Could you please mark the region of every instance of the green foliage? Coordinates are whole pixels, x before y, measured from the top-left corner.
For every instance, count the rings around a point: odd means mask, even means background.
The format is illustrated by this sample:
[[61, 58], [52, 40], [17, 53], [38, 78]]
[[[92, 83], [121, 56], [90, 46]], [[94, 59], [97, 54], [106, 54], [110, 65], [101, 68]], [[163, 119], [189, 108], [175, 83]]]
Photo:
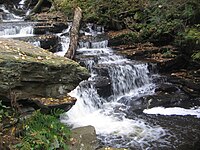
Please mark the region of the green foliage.
[[178, 33], [185, 30], [186, 26], [194, 24], [198, 24], [200, 21], [198, 18], [200, 14], [200, 5], [199, 0], [145, 0], [126, 0], [128, 1], [120, 0], [100, 0], [96, 1], [92, 0], [84, 1], [86, 0], [53, 0], [59, 7], [60, 9], [68, 14], [68, 16], [72, 15], [75, 6], [81, 7], [84, 13], [84, 21], [89, 22], [94, 22], [98, 24], [101, 24], [110, 29], [121, 29], [127, 27], [134, 31], [134, 32], [138, 32], [138, 36], [139, 40], [143, 42], [147, 41], [154, 42], [164, 42], [164, 44], [172, 43]]
[[200, 52], [196, 52], [198, 53], [194, 53], [192, 56], [193, 60], [195, 60], [200, 61]]
[[2, 101], [0, 101], [0, 122], [2, 122], [2, 119], [8, 117], [10, 117], [8, 110], [10, 107], [8, 107], [2, 104]]
[[185, 29], [185, 30], [177, 34], [177, 36], [174, 43], [175, 43], [175, 45], [179, 47], [183, 50], [187, 52], [186, 53], [190, 55], [194, 53], [195, 53], [192, 57], [197, 58], [195, 57], [194, 56], [198, 56], [199, 55], [195, 55], [196, 53], [196, 52], [200, 51], [200, 31], [199, 24], [195, 25], [194, 26], [189, 28], [189, 27]]
[[[25, 121], [25, 134], [23, 138], [22, 143], [16, 145], [17, 148], [20, 149], [29, 149], [38, 150], [45, 149], [43, 150], [63, 149], [67, 150], [67, 143], [69, 139], [70, 131], [67, 126], [59, 122], [59, 121], [55, 116], [47, 115], [42, 114], [40, 111], [36, 111], [32, 116]], [[56, 111], [56, 116], [58, 113], [58, 111]]]
[[65, 111], [61, 109], [55, 109], [57, 108], [53, 109], [50, 111], [50, 113], [51, 115], [57, 118], [59, 118], [61, 114], [63, 114]]
[[116, 38], [122, 38], [122, 43], [126, 44], [138, 42], [144, 43], [145, 42], [151, 42], [157, 45], [175, 44], [191, 55], [195, 52], [199, 50], [199, 27], [197, 27], [200, 23], [200, 1], [198, 0], [136, 0], [95, 0], [51, 0], [57, 5], [59, 9], [65, 12], [68, 16], [72, 16], [74, 8], [77, 6], [81, 7], [83, 11], [83, 21], [88, 22], [92, 22], [103, 25], [107, 28], [113, 30], [119, 30], [124, 28], [128, 28], [132, 30], [134, 34], [121, 35]]

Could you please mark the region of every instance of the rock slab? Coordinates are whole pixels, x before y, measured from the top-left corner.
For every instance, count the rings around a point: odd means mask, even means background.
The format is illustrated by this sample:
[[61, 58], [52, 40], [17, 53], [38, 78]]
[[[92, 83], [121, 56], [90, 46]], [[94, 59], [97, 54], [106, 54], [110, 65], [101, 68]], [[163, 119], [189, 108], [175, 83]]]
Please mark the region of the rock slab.
[[38, 97], [48, 97], [57, 98], [61, 97], [65, 95], [76, 87], [82, 80], [86, 80], [89, 76], [88, 71], [83, 67], [82, 67], [76, 62], [66, 58], [58, 56], [41, 48], [32, 46], [26, 42], [8, 39], [0, 39], [0, 98], [4, 100], [15, 99], [22, 99]]

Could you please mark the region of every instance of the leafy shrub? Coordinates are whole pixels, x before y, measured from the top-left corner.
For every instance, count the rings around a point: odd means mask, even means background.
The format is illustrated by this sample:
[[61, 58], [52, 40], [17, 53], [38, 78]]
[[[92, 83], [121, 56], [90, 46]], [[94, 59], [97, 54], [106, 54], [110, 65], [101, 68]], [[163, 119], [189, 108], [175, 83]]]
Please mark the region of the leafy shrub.
[[36, 111], [31, 117], [26, 120], [24, 125], [25, 127], [25, 134], [20, 144], [16, 145], [16, 147], [20, 149], [24, 149], [24, 150], [28, 148], [29, 149], [39, 150], [44, 149], [44, 150], [63, 149], [67, 150], [67, 143], [69, 139], [70, 131], [67, 126], [59, 122], [59, 121], [55, 116], [47, 115], [42, 114], [40, 111]]
[[183, 51], [190, 55], [193, 55], [191, 54], [196, 53], [192, 56], [196, 56], [195, 55], [199, 50], [200, 52], [200, 27], [199, 29], [198, 25], [193, 26], [195, 27], [186, 28], [183, 32], [178, 33], [177, 38], [176, 36], [175, 42], [174, 42], [176, 46], [180, 47]]
[[193, 60], [195, 60], [200, 61], [200, 52], [196, 52], [198, 53], [194, 53], [192, 56]]

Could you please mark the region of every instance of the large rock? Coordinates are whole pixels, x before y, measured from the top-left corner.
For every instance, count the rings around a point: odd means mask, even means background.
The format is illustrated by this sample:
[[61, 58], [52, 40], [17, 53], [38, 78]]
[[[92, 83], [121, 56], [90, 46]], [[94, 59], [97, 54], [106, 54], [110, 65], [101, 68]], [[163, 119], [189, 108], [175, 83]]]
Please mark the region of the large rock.
[[195, 70], [191, 70], [187, 69], [188, 70], [182, 70], [175, 72], [171, 73], [171, 74], [168, 78], [168, 82], [172, 82], [171, 83], [179, 85], [180, 88], [187, 94], [192, 98], [196, 97], [200, 97], [200, 69]]
[[4, 39], [0, 39], [0, 97], [4, 99], [21, 99], [39, 97], [49, 97], [58, 98], [64, 96], [69, 92], [75, 88], [81, 81], [87, 79], [89, 75], [86, 69], [82, 67], [77, 63], [73, 61], [66, 58], [57, 56], [41, 48], [35, 47], [27, 43], [21, 41]]
[[92, 126], [84, 126], [86, 127], [81, 127], [73, 129], [72, 132], [71, 138], [70, 141], [71, 142], [70, 145], [69, 150], [95, 150], [98, 146], [98, 142], [97, 140], [95, 128]]
[[34, 36], [22, 37], [12, 38], [14, 39], [21, 40], [27, 42], [32, 43], [36, 45], [40, 45], [38, 46], [40, 47], [54, 53], [60, 51], [61, 47], [61, 44], [59, 43], [60, 39], [57, 35], [53, 34], [48, 34], [46, 35], [40, 35]]

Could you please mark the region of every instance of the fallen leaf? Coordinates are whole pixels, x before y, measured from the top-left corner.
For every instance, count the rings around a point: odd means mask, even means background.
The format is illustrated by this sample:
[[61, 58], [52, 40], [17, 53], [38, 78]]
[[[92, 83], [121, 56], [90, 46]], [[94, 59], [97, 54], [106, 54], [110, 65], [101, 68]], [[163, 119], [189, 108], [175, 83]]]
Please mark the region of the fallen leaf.
[[40, 56], [38, 56], [37, 58], [38, 60], [42, 60], [44, 59]]
[[14, 57], [15, 59], [19, 59], [19, 57], [15, 56]]

